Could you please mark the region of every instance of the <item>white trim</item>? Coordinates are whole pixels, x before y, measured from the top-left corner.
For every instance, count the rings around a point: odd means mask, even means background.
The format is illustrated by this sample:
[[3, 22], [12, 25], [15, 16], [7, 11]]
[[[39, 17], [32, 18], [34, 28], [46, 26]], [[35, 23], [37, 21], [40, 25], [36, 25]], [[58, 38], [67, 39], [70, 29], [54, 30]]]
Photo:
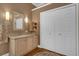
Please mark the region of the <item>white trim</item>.
[[46, 6], [51, 4], [53, 3], [47, 3], [47, 4], [37, 7], [31, 10], [34, 11], [38, 9]]
[[79, 45], [79, 39], [78, 41], [79, 37], [78, 39], [79, 34], [79, 30], [78, 29], [79, 29], [78, 25], [79, 21], [78, 22], [79, 16], [78, 18], [79, 12], [78, 10], [79, 8], [78, 4], [76, 4], [76, 7], [77, 11], [76, 9], [77, 16], [77, 56], [79, 56], [79, 51], [78, 53], [79, 47], [78, 43]]
[[[67, 8], [67, 7], [76, 6], [77, 3], [72, 3], [74, 4], [70, 4], [59, 7], [53, 9], [53, 11], [60, 9]], [[48, 10], [46, 11], [45, 12], [49, 11]], [[45, 11], [42, 12], [40, 13], [42, 13]], [[50, 10], [51, 10], [51, 9], [50, 8]]]

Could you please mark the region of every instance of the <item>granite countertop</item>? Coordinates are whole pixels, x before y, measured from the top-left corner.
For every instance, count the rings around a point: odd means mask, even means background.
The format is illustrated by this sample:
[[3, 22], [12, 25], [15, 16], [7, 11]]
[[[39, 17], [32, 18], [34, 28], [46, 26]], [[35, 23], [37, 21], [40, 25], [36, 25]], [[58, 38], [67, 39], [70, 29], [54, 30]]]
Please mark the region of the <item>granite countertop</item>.
[[35, 32], [26, 32], [28, 33], [24, 32], [26, 33], [11, 33], [9, 36], [9, 38], [14, 38], [12, 39], [17, 38], [27, 37], [35, 34]]

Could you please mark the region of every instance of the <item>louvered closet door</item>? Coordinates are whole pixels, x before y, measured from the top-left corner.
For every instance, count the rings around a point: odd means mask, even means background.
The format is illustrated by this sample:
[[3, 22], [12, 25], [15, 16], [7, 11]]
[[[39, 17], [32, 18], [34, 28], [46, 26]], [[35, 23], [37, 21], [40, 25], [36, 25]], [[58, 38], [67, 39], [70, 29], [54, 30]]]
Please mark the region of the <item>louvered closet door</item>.
[[43, 48], [45, 48], [52, 51], [57, 51], [55, 52], [61, 53], [67, 55], [77, 55], [77, 36], [76, 38], [77, 34], [77, 31], [76, 33], [77, 28], [76, 15], [76, 8], [75, 4], [72, 5], [63, 7], [56, 9], [52, 10], [54, 9], [50, 10], [40, 13], [40, 46]]
[[[55, 27], [54, 23], [55, 25], [55, 21], [56, 20], [52, 19], [52, 13], [48, 11], [45, 12], [40, 14], [40, 45], [43, 49], [44, 48], [51, 50], [52, 48], [51, 49], [52, 45], [54, 50], [56, 46], [55, 45], [55, 40], [56, 42], [55, 38], [54, 33], [55, 35], [55, 28], [53, 27]], [[52, 32], [51, 33], [51, 31], [52, 31]], [[53, 41], [52, 42], [52, 40], [53, 40]]]
[[53, 12], [55, 12], [51, 14], [56, 16], [53, 17], [51, 17], [55, 19], [55, 34], [56, 46], [56, 50], [54, 51], [67, 55], [77, 55], [77, 40], [76, 35], [77, 37], [76, 32], [76, 12], [75, 5], [73, 6], [71, 6], [59, 9], [55, 11], [51, 11]]

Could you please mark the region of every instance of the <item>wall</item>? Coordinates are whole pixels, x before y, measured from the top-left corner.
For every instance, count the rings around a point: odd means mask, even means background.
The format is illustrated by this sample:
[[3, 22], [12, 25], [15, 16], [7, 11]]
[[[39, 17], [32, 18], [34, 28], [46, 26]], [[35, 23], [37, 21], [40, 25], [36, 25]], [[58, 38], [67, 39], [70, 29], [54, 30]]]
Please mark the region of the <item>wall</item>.
[[38, 35], [39, 43], [40, 45], [40, 21], [39, 23], [40, 19], [40, 12], [41, 12], [55, 8], [59, 7], [70, 4], [68, 3], [53, 3], [51, 4], [46, 6], [33, 11], [32, 12], [32, 21], [37, 23], [38, 24], [37, 27], [38, 28], [36, 32]]
[[9, 47], [8, 43], [2, 43], [4, 44], [0, 44], [0, 55], [2, 55], [8, 52], [10, 50], [8, 49]]
[[[24, 15], [28, 16], [29, 22], [29, 30], [32, 30], [32, 14], [31, 9], [35, 7], [30, 3], [24, 4], [17, 3], [19, 4], [14, 3], [16, 4], [0, 4], [0, 11], [4, 13], [5, 13], [6, 10], [19, 12], [24, 14]], [[0, 40], [0, 55], [1, 55], [8, 52], [9, 48], [8, 49], [8, 44], [7, 40], [8, 42], [7, 37], [8, 39], [7, 35], [10, 33], [14, 32], [15, 34], [15, 32], [18, 33], [16, 34], [21, 33], [25, 31], [20, 32], [20, 31], [14, 31], [13, 28], [13, 20], [11, 18], [10, 21], [6, 21], [4, 17], [1, 19], [0, 20], [0, 24], [1, 22], [3, 24], [2, 28], [3, 26], [3, 36], [2, 34], [3, 38], [1, 42]], [[26, 31], [26, 24], [24, 26]]]

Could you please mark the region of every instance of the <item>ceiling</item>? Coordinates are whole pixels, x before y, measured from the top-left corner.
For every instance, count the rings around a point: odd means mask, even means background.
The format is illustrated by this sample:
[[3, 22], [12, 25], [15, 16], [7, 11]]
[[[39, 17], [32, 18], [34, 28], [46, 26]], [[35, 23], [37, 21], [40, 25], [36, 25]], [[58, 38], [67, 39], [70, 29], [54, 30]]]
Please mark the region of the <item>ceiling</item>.
[[32, 3], [33, 5], [37, 7], [47, 4], [48, 3]]
[[[20, 13], [24, 13], [27, 12], [28, 14], [28, 11], [34, 8], [47, 4], [48, 3], [18, 3], [20, 4], [14, 3], [10, 3], [12, 4], [7, 3], [3, 3], [1, 4], [0, 5], [0, 11], [2, 9], [3, 11], [3, 9], [7, 10], [11, 9], [12, 10]], [[27, 11], [26, 12], [26, 10], [27, 10]]]
[[0, 11], [7, 11], [5, 10], [15, 11], [21, 13], [30, 13], [27, 11], [32, 11], [30, 10], [36, 7], [31, 3], [0, 3]]

